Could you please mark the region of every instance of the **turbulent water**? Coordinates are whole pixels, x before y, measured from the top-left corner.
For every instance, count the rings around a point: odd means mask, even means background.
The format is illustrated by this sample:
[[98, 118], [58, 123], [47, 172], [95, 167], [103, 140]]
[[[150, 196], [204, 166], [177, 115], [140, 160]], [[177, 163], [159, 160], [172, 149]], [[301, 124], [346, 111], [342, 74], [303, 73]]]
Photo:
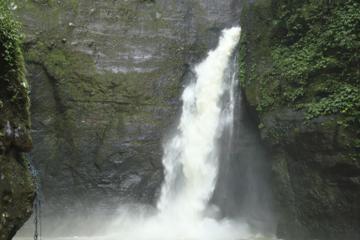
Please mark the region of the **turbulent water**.
[[193, 219], [198, 219], [202, 217], [212, 196], [215, 187], [218, 170], [219, 160], [217, 144], [217, 140], [221, 135], [224, 126], [229, 124], [228, 118], [231, 112], [222, 116], [221, 99], [228, 87], [229, 81], [225, 81], [225, 71], [228, 65], [235, 47], [240, 37], [240, 28], [233, 28], [224, 31], [217, 49], [209, 53], [207, 59], [195, 67], [196, 81], [190, 83], [186, 88], [182, 96], [183, 104], [183, 108], [177, 135], [172, 138], [166, 146], [163, 160], [163, 164], [165, 168], [165, 182], [162, 188], [161, 196], [158, 204], [158, 208], [161, 214], [169, 214], [176, 218]]
[[[161, 194], [155, 209], [140, 205], [123, 206], [119, 211], [119, 216], [99, 235], [91, 239], [132, 240], [176, 240], [180, 239], [215, 240], [265, 239], [251, 231], [247, 224], [237, 219], [228, 219], [220, 216], [220, 210], [210, 202], [215, 189], [221, 159], [219, 155], [219, 143], [224, 131], [228, 130], [231, 134], [234, 110], [234, 88], [236, 81], [236, 75], [229, 70], [236, 46], [240, 37], [240, 27], [233, 27], [222, 32], [217, 48], [209, 52], [207, 58], [195, 67], [195, 76], [185, 89], [182, 95], [183, 107], [179, 124], [174, 135], [165, 145], [164, 150], [163, 163], [165, 171], [165, 180], [161, 190]], [[88, 237], [76, 239], [90, 239]]]

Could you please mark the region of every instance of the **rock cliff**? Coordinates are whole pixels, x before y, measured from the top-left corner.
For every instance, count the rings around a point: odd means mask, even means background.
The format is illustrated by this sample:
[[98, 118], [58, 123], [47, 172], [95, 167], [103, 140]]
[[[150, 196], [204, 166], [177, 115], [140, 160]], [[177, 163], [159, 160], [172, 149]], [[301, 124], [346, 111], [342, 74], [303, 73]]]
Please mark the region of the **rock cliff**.
[[[34, 149], [31, 155], [41, 176], [45, 216], [60, 216], [69, 212], [93, 212], [93, 207], [113, 208], [125, 201], [153, 202], [162, 179], [161, 142], [179, 112], [179, 97], [185, 83], [193, 73], [191, 66], [200, 60], [209, 49], [215, 45], [221, 28], [237, 24], [240, 15], [243, 30], [240, 54], [240, 77], [247, 107], [256, 121], [263, 141], [267, 145], [271, 158], [273, 189], [279, 223], [277, 229], [278, 236], [292, 240], [333, 239], [355, 240], [359, 238], [360, 220], [360, 150], [359, 47], [359, 5], [356, 0], [336, 1], [302, 1], [268, 0], [246, 1], [240, 14], [242, 0], [132, 0], [124, 1], [102, 0], [78, 0], [64, 1], [42, 0], [16, 0], [15, 11], [23, 25], [25, 33], [25, 58], [31, 87], [33, 134]], [[10, 111], [4, 112], [2, 126], [5, 132], [1, 136], [3, 148], [26, 151], [30, 148], [28, 115], [21, 107], [19, 116]], [[32, 199], [32, 187], [25, 162], [20, 161], [23, 176], [27, 176], [28, 196], [20, 199]], [[16, 109], [7, 104], [19, 104], [1, 100], [1, 109]], [[8, 157], [14, 157], [14, 151], [4, 150]], [[11, 132], [9, 142], [6, 133]]]
[[273, 188], [279, 215], [278, 236], [287, 239], [318, 239], [331, 240], [345, 239], [352, 240], [359, 239], [360, 221], [360, 126], [359, 51], [360, 47], [359, 28], [360, 17], [358, 1], [283, 1], [259, 0], [248, 2], [242, 12], [241, 22], [243, 29], [241, 49], [240, 73], [244, 90], [248, 104], [253, 110], [254, 119], [257, 119], [262, 138], [267, 144], [272, 156]]
[[28, 160], [24, 157], [23, 152], [27, 152], [31, 150], [32, 145], [29, 130], [30, 126], [28, 88], [28, 84], [24, 76], [24, 63], [20, 47], [20, 42], [21, 36], [19, 32], [19, 25], [12, 17], [6, 2], [0, 2], [0, 108], [0, 240], [8, 240], [12, 238], [16, 232], [30, 216], [32, 212], [32, 206], [35, 195], [35, 188], [32, 177]]
[[216, 1], [212, 0], [144, 0], [112, 1], [80, 0], [76, 1], [21, 0], [15, 1], [17, 6], [16, 12], [23, 24], [26, 35], [25, 56], [31, 88], [33, 133], [34, 148], [32, 155], [41, 176], [45, 215], [58, 215], [67, 211], [92, 212], [94, 207], [114, 208], [122, 201], [133, 200], [141, 202], [152, 202], [162, 180], [161, 158], [162, 154], [161, 143], [169, 126], [175, 122], [179, 108], [179, 98], [184, 83], [192, 73], [190, 66], [201, 59], [208, 50], [216, 44], [220, 30], [226, 26], [237, 24], [240, 10], [239, 1], [235, 0]]

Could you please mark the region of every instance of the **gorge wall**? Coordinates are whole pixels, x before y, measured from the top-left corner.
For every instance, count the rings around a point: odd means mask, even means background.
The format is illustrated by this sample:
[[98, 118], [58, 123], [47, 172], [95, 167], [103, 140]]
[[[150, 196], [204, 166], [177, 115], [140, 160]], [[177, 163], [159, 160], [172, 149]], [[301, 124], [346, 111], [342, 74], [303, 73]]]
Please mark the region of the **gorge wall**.
[[360, 40], [360, 6], [358, 1], [305, 1], [259, 0], [249, 2], [244, 7], [241, 20], [243, 30], [241, 48], [240, 73], [247, 102], [258, 122], [262, 138], [268, 146], [272, 157], [273, 185], [276, 207], [276, 211], [279, 215], [278, 236], [287, 239], [318, 239], [331, 240], [346, 239], [350, 240], [359, 239], [360, 235], [360, 94], [359, 86]]
[[9, 240], [14, 236], [16, 232], [30, 216], [32, 212], [33, 201], [35, 196], [35, 188], [28, 161], [22, 153], [30, 151], [32, 146], [31, 139], [29, 132], [30, 126], [29, 104], [28, 91], [28, 84], [24, 75], [24, 63], [20, 46], [21, 36], [19, 30], [19, 24], [13, 19], [5, 2], [0, 2], [0, 240]]
[[23, 24], [26, 35], [25, 44], [25, 58], [31, 87], [33, 134], [34, 148], [31, 154], [40, 175], [44, 206], [44, 216], [60, 216], [68, 212], [79, 211], [83, 214], [94, 211], [94, 207], [109, 208], [117, 207], [121, 201], [132, 200], [140, 202], [152, 202], [163, 179], [161, 161], [162, 152], [161, 142], [169, 125], [174, 123], [179, 110], [179, 97], [183, 89], [184, 82], [192, 71], [189, 66], [201, 59], [210, 48], [216, 45], [219, 33], [226, 26], [237, 24], [240, 11], [239, 1], [233, 0], [220, 1], [210, 0], [154, 0], [105, 1], [89, 0], [66, 1], [32, 0], [26, 1], [16, 1], [16, 13]]
[[[241, 15], [242, 35], [240, 54], [240, 77], [247, 109], [258, 122], [262, 140], [267, 146], [271, 157], [273, 188], [279, 223], [276, 231], [281, 238], [296, 240], [322, 239], [331, 240], [352, 240], [360, 238], [360, 156], [359, 31], [359, 3], [355, 0], [340, 1], [336, 0], [308, 1], [262, 0], [252, 1], [228, 0], [130, 0], [126, 1], [102, 0], [78, 0], [64, 1], [42, 0], [16, 0], [15, 11], [23, 25], [26, 36], [24, 48], [28, 79], [31, 83], [33, 149], [31, 156], [40, 174], [45, 216], [57, 216], [78, 210], [84, 214], [94, 211], [94, 207], [113, 208], [123, 201], [151, 202], [156, 198], [162, 178], [161, 142], [171, 124], [175, 124], [180, 105], [179, 97], [188, 76], [193, 74], [190, 66], [201, 59], [210, 48], [215, 46], [220, 30], [227, 26], [236, 25]], [[17, 101], [0, 101], [1, 119], [1, 172], [6, 173], [2, 166], [11, 166], [21, 177], [7, 182], [23, 181], [24, 186], [19, 209], [12, 212], [22, 220], [7, 225], [7, 233], [13, 233], [31, 212], [31, 203], [34, 190], [26, 161], [17, 152], [30, 150], [28, 107], [23, 75], [12, 76], [21, 92]], [[1, 88], [1, 96], [15, 93]], [[0, 201], [8, 202], [8, 195], [2, 193]], [[250, 142], [258, 142], [258, 138], [240, 143], [246, 146]], [[0, 227], [4, 227], [5, 219], [1, 218]], [[262, 151], [255, 149], [256, 154], [265, 155]], [[17, 140], [16, 133], [24, 136]], [[14, 165], [2, 164], [3, 160]], [[9, 141], [6, 133], [11, 132]]]

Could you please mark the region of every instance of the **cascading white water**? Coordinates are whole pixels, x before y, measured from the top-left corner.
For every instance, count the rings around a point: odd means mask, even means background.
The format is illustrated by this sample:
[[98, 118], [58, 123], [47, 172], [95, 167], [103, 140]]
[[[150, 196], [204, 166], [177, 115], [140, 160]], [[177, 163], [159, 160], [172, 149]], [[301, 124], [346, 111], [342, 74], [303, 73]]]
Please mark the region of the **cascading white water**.
[[163, 164], [165, 168], [165, 182], [162, 187], [161, 196], [158, 203], [158, 208], [162, 214], [172, 214], [185, 219], [194, 218], [200, 218], [206, 209], [215, 188], [218, 169], [218, 150], [216, 144], [218, 139], [221, 135], [224, 125], [232, 124], [229, 120], [229, 116], [233, 115], [233, 109], [222, 115], [221, 99], [226, 91], [232, 91], [230, 86], [232, 81], [226, 81], [225, 72], [229, 64], [233, 51], [239, 40], [240, 34], [240, 28], [235, 27], [224, 31], [217, 48], [209, 53], [207, 58], [195, 68], [196, 79], [187, 86], [182, 96], [183, 104], [182, 114], [176, 135], [166, 144], [164, 153]]

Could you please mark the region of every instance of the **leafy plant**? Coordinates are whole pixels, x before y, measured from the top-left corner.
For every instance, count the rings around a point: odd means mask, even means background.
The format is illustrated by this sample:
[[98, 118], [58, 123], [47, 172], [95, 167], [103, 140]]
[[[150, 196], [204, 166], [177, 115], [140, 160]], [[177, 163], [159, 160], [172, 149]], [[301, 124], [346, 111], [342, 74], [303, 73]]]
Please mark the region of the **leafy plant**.
[[21, 42], [23, 38], [22, 34], [20, 32], [21, 25], [16, 21], [12, 15], [12, 10], [16, 9], [16, 5], [8, 0], [0, 1], [0, 74], [0, 88], [1, 94], [4, 98], [2, 100], [4, 107], [6, 106], [10, 107], [8, 102], [15, 103], [15, 106], [22, 106], [26, 105], [28, 100], [27, 96], [28, 86], [24, 72], [24, 62], [21, 49]]
[[20, 33], [20, 24], [12, 18], [10, 10], [15, 6], [8, 1], [1, 1], [0, 4], [0, 50], [1, 58], [5, 60], [10, 66], [15, 66], [17, 62], [16, 56], [18, 55], [20, 50], [19, 46], [22, 39], [22, 35]]
[[[249, 79], [260, 83], [258, 93], [258, 110], [262, 112], [268, 111], [275, 107], [282, 106], [305, 110], [308, 119], [328, 115], [336, 115], [342, 118], [344, 123], [359, 123], [360, 101], [360, 33], [360, 4], [357, 0], [337, 1], [339, 2], [317, 1], [280, 4], [272, 22], [271, 37], [270, 43], [272, 64], [271, 70], [264, 74], [257, 70]], [[246, 68], [241, 64], [242, 76], [246, 75]]]

